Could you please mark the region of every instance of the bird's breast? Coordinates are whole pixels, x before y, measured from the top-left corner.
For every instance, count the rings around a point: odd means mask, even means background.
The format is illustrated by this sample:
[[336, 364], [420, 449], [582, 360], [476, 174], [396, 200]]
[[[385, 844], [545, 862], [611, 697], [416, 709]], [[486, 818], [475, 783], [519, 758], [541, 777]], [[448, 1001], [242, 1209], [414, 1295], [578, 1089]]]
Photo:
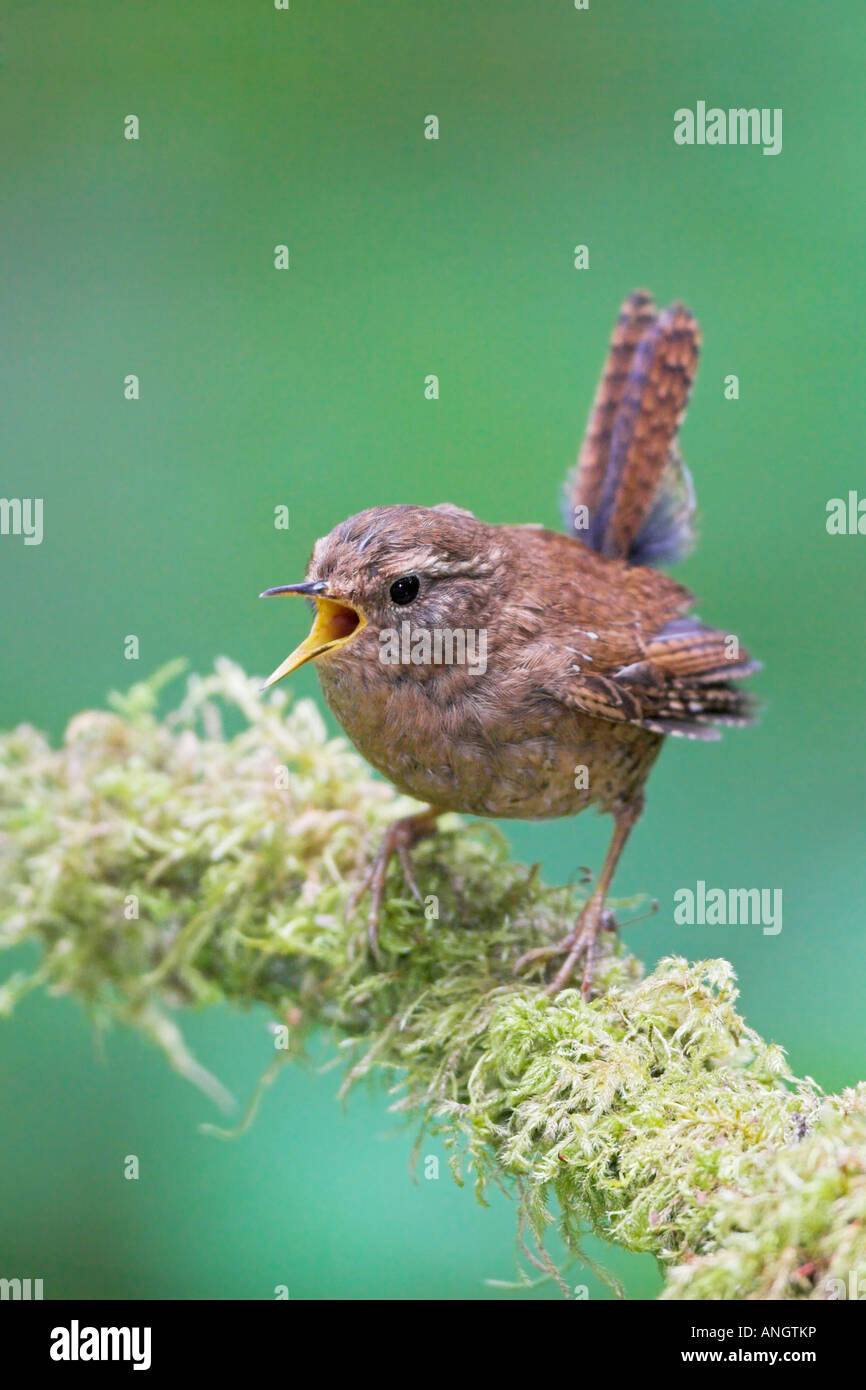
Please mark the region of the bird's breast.
[[511, 693], [494, 679], [457, 691], [406, 676], [382, 681], [380, 673], [341, 669], [336, 662], [320, 662], [319, 673], [325, 698], [345, 732], [364, 757], [402, 792], [446, 810], [489, 817], [543, 819], [573, 815], [595, 801], [606, 810], [643, 782], [662, 740], [642, 729], [610, 724], [548, 702]]

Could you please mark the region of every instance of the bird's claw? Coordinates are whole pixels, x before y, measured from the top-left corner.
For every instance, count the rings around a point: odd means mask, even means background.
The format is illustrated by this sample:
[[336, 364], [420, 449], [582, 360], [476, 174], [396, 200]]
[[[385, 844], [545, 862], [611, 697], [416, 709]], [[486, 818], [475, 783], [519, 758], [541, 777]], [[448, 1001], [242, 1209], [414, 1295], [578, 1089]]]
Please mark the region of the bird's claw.
[[583, 959], [583, 972], [581, 986], [581, 994], [584, 1000], [588, 1000], [594, 980], [598, 958], [599, 937], [604, 930], [616, 931], [617, 925], [613, 913], [590, 901], [581, 913], [573, 931], [553, 945], [531, 949], [523, 954], [514, 965], [514, 974], [518, 973], [534, 962], [564, 955], [565, 959], [554, 976], [545, 987], [545, 993], [552, 996], [560, 992], [569, 982], [578, 962]]
[[371, 953], [378, 964], [382, 963], [379, 942], [379, 928], [388, 870], [391, 858], [396, 855], [408, 888], [419, 903], [423, 905], [424, 900], [415, 878], [409, 853], [413, 845], [435, 828], [436, 813], [430, 811], [402, 818], [392, 823], [386, 830], [379, 848], [360, 882], [347, 901], [347, 913], [353, 914], [365, 893], [369, 890], [371, 901], [367, 921], [367, 935]]

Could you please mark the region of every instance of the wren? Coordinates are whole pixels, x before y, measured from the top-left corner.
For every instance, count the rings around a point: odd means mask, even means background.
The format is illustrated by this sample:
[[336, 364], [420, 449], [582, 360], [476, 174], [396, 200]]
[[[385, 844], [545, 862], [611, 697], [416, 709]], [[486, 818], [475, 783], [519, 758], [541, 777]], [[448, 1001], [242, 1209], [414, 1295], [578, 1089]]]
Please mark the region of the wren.
[[[614, 831], [601, 871], [571, 932], [557, 945], [526, 952], [516, 969], [542, 957], [563, 957], [546, 990], [559, 992], [581, 963], [583, 997], [591, 992], [601, 930], [612, 924], [604, 905], [620, 855], [643, 806], [643, 787], [666, 736], [706, 740], [719, 738], [719, 726], [749, 723], [753, 707], [737, 683], [757, 668], [736, 638], [691, 616], [693, 595], [655, 567], [681, 559], [694, 541], [694, 489], [676, 443], [697, 365], [700, 337], [696, 319], [681, 303], [658, 312], [649, 293], [634, 292], [619, 315], [576, 466], [566, 481], [563, 503], [568, 535], [531, 525], [490, 525], [455, 505], [374, 507], [351, 517], [316, 542], [304, 582], [265, 591], [306, 596], [316, 605], [312, 632], [270, 676], [267, 687], [314, 659], [327, 704], [364, 757], [399, 789], [430, 806], [391, 825], [361, 887], [370, 893], [369, 940], [378, 958], [378, 927], [389, 861], [397, 855], [410, 889], [420, 898], [408, 852], [444, 811], [532, 820], [575, 815], [591, 804], [614, 817]], [[482, 648], [485, 662], [466, 658]]]

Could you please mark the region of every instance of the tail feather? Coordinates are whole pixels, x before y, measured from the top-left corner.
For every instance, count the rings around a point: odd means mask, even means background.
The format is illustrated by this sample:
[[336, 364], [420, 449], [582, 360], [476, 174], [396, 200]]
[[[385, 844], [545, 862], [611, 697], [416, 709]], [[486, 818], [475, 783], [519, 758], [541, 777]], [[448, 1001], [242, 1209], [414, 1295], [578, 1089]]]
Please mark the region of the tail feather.
[[672, 564], [681, 560], [692, 551], [695, 542], [696, 498], [690, 470], [684, 464], [677, 444], [673, 443], [669, 451], [668, 459], [652, 506], [631, 544], [627, 557], [630, 563], [644, 565]]
[[599, 549], [601, 537], [598, 525], [599, 506], [607, 467], [614, 423], [625, 391], [635, 352], [641, 340], [656, 320], [657, 310], [653, 298], [647, 291], [637, 290], [630, 295], [623, 304], [611, 338], [607, 359], [598, 387], [577, 464], [567, 480], [563, 495], [563, 510], [566, 527], [594, 549]]
[[[627, 299], [617, 324], [577, 466], [566, 488], [570, 530], [598, 552], [635, 563], [662, 563], [681, 558], [692, 542], [695, 505], [690, 475], [682, 463], [676, 441], [696, 369], [700, 342], [698, 324], [686, 306], [676, 304], [657, 316], [651, 298], [641, 290]], [[588, 524], [578, 524], [585, 519], [581, 509], [588, 511]]]

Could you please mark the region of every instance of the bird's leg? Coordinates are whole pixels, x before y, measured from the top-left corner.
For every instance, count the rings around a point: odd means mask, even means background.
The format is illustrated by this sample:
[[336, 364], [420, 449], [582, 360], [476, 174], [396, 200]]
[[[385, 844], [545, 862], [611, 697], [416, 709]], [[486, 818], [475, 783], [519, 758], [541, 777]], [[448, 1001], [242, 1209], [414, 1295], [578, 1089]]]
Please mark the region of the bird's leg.
[[346, 909], [351, 916], [364, 893], [369, 889], [371, 902], [368, 918], [368, 939], [374, 958], [379, 962], [379, 926], [388, 868], [391, 858], [396, 854], [408, 887], [417, 900], [423, 904], [423, 899], [415, 880], [408, 851], [421, 839], [435, 831], [437, 818], [441, 813], [436, 807], [430, 807], [425, 811], [399, 819], [388, 827], [379, 848], [362, 880], [351, 896]]
[[632, 801], [615, 814], [615, 827], [601, 871], [592, 893], [580, 913], [574, 928], [567, 936], [553, 946], [533, 949], [521, 956], [514, 967], [515, 973], [534, 961], [539, 959], [565, 955], [565, 959], [556, 974], [546, 987], [546, 993], [553, 995], [559, 992], [568, 982], [578, 961], [583, 959], [584, 965], [581, 992], [584, 999], [588, 998], [594, 975], [598, 951], [598, 940], [601, 933], [610, 923], [612, 915], [605, 911], [604, 903], [619, 859], [632, 828], [640, 816], [643, 803], [641, 798]]

